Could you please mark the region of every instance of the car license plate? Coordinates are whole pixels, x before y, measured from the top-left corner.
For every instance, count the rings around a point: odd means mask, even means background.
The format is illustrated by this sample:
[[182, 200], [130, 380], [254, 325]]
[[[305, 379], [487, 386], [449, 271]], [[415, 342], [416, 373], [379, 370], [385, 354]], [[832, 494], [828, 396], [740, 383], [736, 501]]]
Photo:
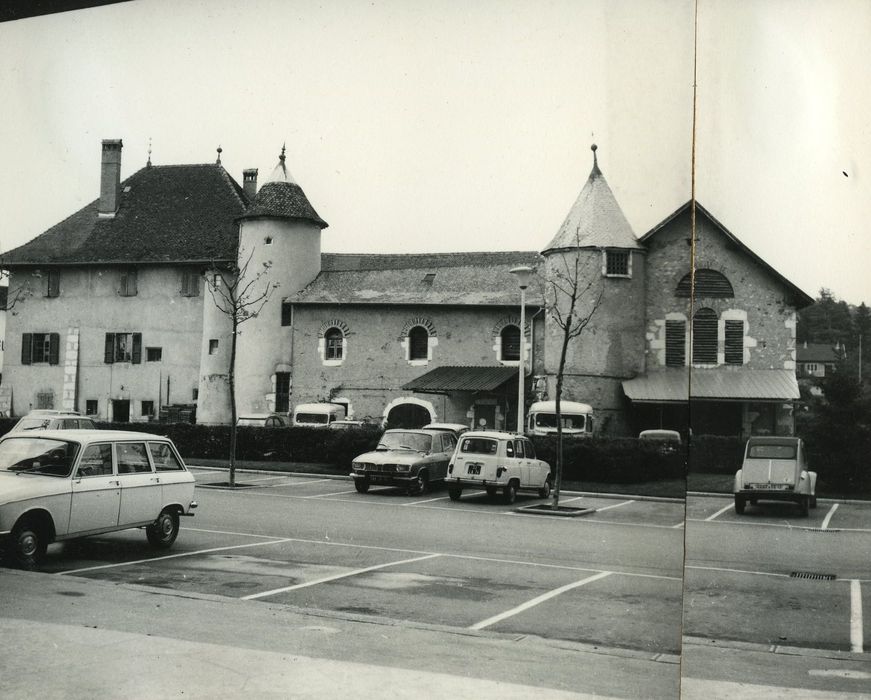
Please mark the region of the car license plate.
[[482, 465], [479, 463], [468, 463], [467, 466], [467, 474], [472, 475], [480, 475]]

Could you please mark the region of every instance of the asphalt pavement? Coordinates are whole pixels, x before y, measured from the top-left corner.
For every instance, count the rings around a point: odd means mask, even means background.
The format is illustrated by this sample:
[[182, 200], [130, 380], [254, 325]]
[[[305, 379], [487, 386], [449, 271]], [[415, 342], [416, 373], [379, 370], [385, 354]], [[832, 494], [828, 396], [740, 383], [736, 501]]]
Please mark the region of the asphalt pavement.
[[[509, 638], [447, 628], [386, 621], [382, 623], [241, 600], [79, 578], [4, 569], [0, 571], [0, 634], [4, 649], [0, 657], [0, 697], [9, 700], [16, 698], [240, 698], [500, 698], [605, 698], [576, 689], [539, 687], [498, 681], [500, 665], [522, 666], [545, 655], [554, 663], [581, 664], [591, 661], [591, 688], [603, 677], [617, 678], [631, 666], [638, 666], [628, 677], [643, 678], [643, 666], [654, 662], [641, 654], [605, 655], [568, 643], [555, 643], [533, 638]], [[644, 687], [628, 687], [618, 682], [614, 688], [620, 697], [647, 697]], [[490, 667], [487, 673], [475, 675], [483, 660]], [[419, 658], [419, 669], [410, 668], [410, 659]]]

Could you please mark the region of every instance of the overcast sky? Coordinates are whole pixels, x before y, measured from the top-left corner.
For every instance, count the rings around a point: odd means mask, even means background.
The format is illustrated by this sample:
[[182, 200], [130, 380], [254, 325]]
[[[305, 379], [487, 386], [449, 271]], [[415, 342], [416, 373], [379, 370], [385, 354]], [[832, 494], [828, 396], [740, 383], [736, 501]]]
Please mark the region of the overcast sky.
[[[214, 162], [220, 144], [223, 164], [239, 183], [244, 168], [258, 167], [262, 183], [286, 142], [289, 169], [329, 226], [322, 247], [330, 252], [422, 252], [542, 249], [555, 234], [591, 171], [590, 143], [597, 143], [600, 166], [637, 235], [641, 236], [691, 197], [694, 4], [684, 0], [412, 1], [243, 2], [139, 1], [0, 24], [0, 90], [5, 108], [0, 131], [0, 249], [8, 251], [37, 235], [99, 196], [100, 139], [123, 138], [122, 178], [145, 166], [150, 138], [153, 164]], [[867, 0], [699, 0], [696, 184], [697, 199], [743, 242], [813, 297], [823, 285], [851, 303], [871, 302], [871, 119], [871, 3]]]

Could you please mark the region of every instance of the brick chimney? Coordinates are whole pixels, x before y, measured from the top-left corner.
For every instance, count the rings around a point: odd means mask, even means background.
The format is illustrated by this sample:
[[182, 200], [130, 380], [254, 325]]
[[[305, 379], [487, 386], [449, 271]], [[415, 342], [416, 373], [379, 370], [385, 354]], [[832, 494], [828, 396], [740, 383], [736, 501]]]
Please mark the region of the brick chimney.
[[243, 189], [249, 200], [249, 201], [253, 200], [257, 190], [257, 183], [258, 169], [255, 168], [251, 169], [245, 169], [243, 172]]
[[102, 147], [100, 197], [98, 211], [99, 216], [110, 217], [114, 216], [118, 208], [120, 191], [121, 152], [123, 145], [121, 139], [107, 139], [102, 141]]

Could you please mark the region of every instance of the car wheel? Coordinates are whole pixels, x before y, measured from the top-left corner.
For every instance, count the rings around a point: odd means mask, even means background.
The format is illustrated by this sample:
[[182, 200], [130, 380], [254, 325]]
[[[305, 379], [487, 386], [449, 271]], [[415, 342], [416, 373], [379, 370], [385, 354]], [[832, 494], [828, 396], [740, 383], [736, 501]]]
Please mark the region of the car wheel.
[[153, 547], [163, 549], [169, 548], [174, 542], [177, 537], [179, 530], [179, 515], [174, 511], [164, 510], [154, 522], [146, 527], [146, 533], [149, 544]]
[[810, 497], [810, 508], [816, 508], [817, 506], [817, 499], [815, 495]]
[[428, 484], [428, 478], [426, 472], [420, 472], [415, 480], [411, 485], [408, 490], [409, 495], [421, 495], [427, 490]]
[[363, 479], [355, 479], [354, 482], [355, 488], [357, 492], [364, 494], [368, 492], [370, 485], [368, 477]]
[[449, 498], [453, 501], [457, 501], [461, 498], [462, 489], [454, 488], [450, 488], [448, 491]]
[[800, 513], [802, 517], [808, 517], [809, 513], [809, 506], [810, 498], [807, 496], [802, 496], [799, 502], [800, 509]]
[[736, 495], [735, 498], [734, 505], [736, 514], [743, 514], [745, 510], [745, 498], [741, 496]]
[[547, 478], [542, 488], [538, 492], [538, 496], [541, 498], [548, 498], [550, 495], [552, 486], [550, 478]]
[[495, 497], [497, 494], [497, 488], [493, 486], [487, 486], [485, 490], [486, 490], [487, 496], [491, 498]]
[[48, 543], [44, 531], [35, 524], [30, 522], [25, 522], [16, 526], [13, 532], [12, 543], [15, 562], [23, 569], [32, 570], [36, 568], [45, 555]]
[[517, 483], [514, 481], [510, 481], [503, 489], [503, 500], [505, 504], [512, 504], [515, 502], [517, 493]]

